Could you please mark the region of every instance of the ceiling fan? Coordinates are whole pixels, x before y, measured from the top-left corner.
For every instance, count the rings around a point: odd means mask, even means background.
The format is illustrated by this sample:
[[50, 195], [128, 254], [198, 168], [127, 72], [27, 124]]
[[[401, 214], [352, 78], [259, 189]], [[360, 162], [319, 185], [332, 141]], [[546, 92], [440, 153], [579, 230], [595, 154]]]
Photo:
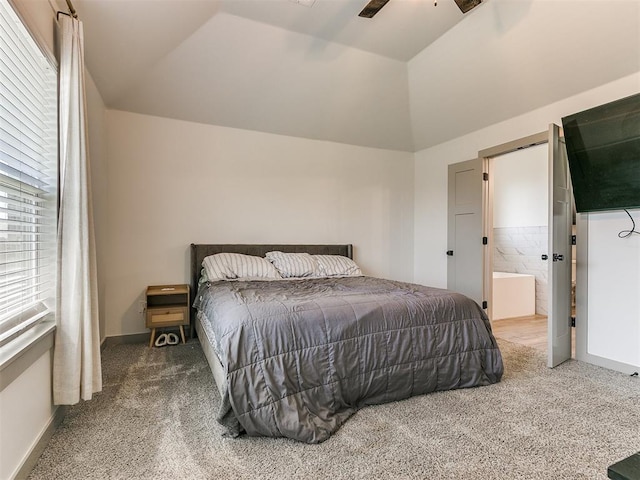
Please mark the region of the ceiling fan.
[[[386, 5], [389, 0], [370, 0], [368, 3], [359, 14], [360, 17], [368, 18], [372, 18], [380, 9]], [[454, 0], [457, 5], [463, 13], [466, 13], [478, 5], [483, 1], [481, 0]]]

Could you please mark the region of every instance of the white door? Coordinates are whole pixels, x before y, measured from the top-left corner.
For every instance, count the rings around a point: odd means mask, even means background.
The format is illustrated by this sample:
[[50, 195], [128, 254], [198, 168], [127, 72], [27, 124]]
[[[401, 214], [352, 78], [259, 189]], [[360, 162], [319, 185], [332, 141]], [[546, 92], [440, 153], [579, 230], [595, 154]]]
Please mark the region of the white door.
[[549, 224], [548, 285], [548, 366], [552, 368], [571, 358], [571, 247], [572, 221], [570, 179], [565, 144], [559, 126], [552, 124], [549, 129]]
[[448, 251], [447, 288], [466, 295], [474, 300], [480, 305], [486, 308], [484, 292], [484, 270], [486, 250], [486, 238], [483, 231], [484, 219], [484, 208], [486, 197], [486, 189], [484, 180], [484, 161], [481, 157], [476, 159], [449, 165], [448, 174]]

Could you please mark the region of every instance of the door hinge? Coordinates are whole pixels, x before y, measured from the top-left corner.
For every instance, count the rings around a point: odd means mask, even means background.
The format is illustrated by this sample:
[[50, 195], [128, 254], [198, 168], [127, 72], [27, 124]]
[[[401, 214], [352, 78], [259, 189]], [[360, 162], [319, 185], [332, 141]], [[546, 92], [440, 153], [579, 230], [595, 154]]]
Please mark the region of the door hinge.
[[482, 307], [483, 309], [487, 309], [488, 307], [488, 303], [487, 301], [483, 301], [482, 303]]
[[483, 172], [483, 181], [488, 181], [489, 179], [489, 174], [487, 172]]
[[576, 317], [572, 316], [571, 318], [570, 316], [570, 321], [571, 327], [575, 327], [576, 325]]
[[483, 238], [482, 236], [482, 243], [483, 245], [487, 245], [488, 243], [488, 237], [484, 236]]
[[576, 235], [571, 235], [571, 245], [576, 245], [577, 240]]

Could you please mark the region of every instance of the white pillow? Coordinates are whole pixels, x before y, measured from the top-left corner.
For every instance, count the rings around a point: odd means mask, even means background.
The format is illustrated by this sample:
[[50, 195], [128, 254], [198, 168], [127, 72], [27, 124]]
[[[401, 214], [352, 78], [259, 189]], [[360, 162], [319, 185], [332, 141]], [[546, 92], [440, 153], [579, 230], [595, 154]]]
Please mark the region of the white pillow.
[[321, 276], [363, 276], [362, 272], [358, 265], [352, 260], [347, 257], [336, 255], [313, 255], [312, 257], [317, 261]]
[[279, 251], [272, 251], [265, 254], [266, 258], [273, 264], [283, 278], [310, 277], [319, 276], [319, 268], [317, 263], [313, 257], [307, 253], [287, 253]]
[[282, 278], [272, 264], [264, 258], [260, 257], [233, 253], [220, 253], [205, 257], [202, 263], [209, 281], [236, 279], [280, 279]]
[[208, 278], [205, 268], [202, 268], [200, 274], [200, 276], [198, 282], [198, 286], [199, 286], [209, 281]]

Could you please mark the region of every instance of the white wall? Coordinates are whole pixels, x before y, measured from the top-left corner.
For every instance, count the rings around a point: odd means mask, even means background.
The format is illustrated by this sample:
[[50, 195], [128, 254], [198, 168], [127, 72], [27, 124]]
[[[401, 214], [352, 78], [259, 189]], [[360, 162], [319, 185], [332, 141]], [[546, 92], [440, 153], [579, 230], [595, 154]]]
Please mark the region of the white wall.
[[513, 152], [493, 158], [491, 162], [491, 180], [493, 184], [493, 228], [512, 227], [548, 226], [548, 146], [544, 144]]
[[201, 124], [110, 110], [107, 115], [108, 186], [108, 215], [106, 256], [107, 272], [106, 298], [107, 336], [147, 332], [138, 306], [147, 285], [189, 282], [189, 243], [353, 243], [356, 260], [367, 274], [403, 280], [412, 280], [413, 226], [413, 155], [409, 153], [353, 146]]
[[[548, 106], [491, 126], [456, 139], [416, 153], [415, 180], [415, 242], [414, 269], [416, 282], [438, 286], [446, 286], [446, 249], [447, 165], [476, 157], [477, 151], [547, 130], [549, 122], [560, 124], [563, 116], [640, 92], [640, 72]], [[602, 263], [624, 270], [630, 265], [637, 265], [640, 252], [640, 243], [637, 239], [629, 241], [624, 263], [620, 263], [617, 252], [621, 246], [615, 232], [609, 230], [601, 236], [590, 234], [589, 243], [590, 261], [587, 267], [589, 271], [589, 282], [598, 282], [603, 286], [599, 291], [589, 289], [589, 348], [597, 351], [605, 358], [618, 358], [622, 355], [629, 360], [637, 359], [637, 352], [640, 348], [637, 331], [640, 320], [637, 297], [640, 290], [640, 280], [626, 275], [616, 275], [609, 269], [605, 270], [590, 266], [594, 255], [598, 255]], [[610, 314], [610, 296], [618, 297], [618, 290], [635, 292], [632, 296], [622, 297], [616, 307], [616, 315]], [[617, 213], [603, 213], [600, 222], [619, 217]], [[634, 349], [621, 354], [620, 346], [627, 346], [629, 341], [635, 344]], [[599, 222], [590, 226], [590, 232], [594, 229], [600, 232]], [[599, 328], [606, 334], [600, 337], [596, 334]], [[620, 343], [627, 335], [636, 340], [626, 340]]]
[[13, 479], [51, 422], [57, 408], [52, 405], [51, 358], [51, 352], [48, 350], [16, 379], [0, 392], [0, 479]]
[[[587, 297], [589, 318], [588, 353], [593, 355], [639, 367], [640, 363], [640, 235], [632, 235], [627, 238], [618, 238], [618, 232], [631, 229], [632, 222], [624, 211], [607, 213], [590, 213], [588, 229], [589, 242], [588, 259], [588, 290]], [[640, 226], [640, 210], [630, 210], [636, 224]]]

